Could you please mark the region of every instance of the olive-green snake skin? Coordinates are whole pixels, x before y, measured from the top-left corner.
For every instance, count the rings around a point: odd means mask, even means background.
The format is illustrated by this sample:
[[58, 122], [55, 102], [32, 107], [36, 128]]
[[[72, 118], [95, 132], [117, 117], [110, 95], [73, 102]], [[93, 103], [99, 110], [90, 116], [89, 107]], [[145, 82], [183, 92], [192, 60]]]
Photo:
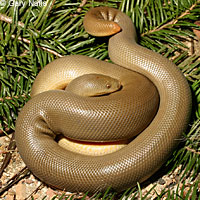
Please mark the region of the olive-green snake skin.
[[[89, 11], [84, 20], [84, 25], [88, 33], [99, 36], [101, 32], [109, 35], [119, 31], [109, 39], [109, 55], [114, 64], [108, 63], [84, 56], [68, 56], [54, 60], [40, 72], [33, 85], [32, 94], [33, 98], [26, 104], [20, 113], [16, 125], [16, 140], [18, 149], [22, 158], [30, 170], [43, 181], [52, 186], [69, 191], [95, 192], [99, 190], [105, 190], [110, 186], [119, 192], [123, 190], [145, 180], [161, 167], [177, 144], [188, 124], [191, 110], [191, 95], [187, 81], [179, 69], [170, 61], [166, 58], [137, 44], [135, 28], [130, 18], [118, 10], [105, 7], [98, 7]], [[91, 73], [104, 74], [119, 80], [124, 88], [109, 95], [105, 95], [98, 97], [83, 97], [63, 90], [71, 80], [81, 75]], [[105, 141], [124, 140], [138, 134], [138, 132], [142, 132], [125, 147], [113, 153], [101, 156], [89, 156], [69, 151], [60, 147], [55, 140], [57, 134], [63, 134], [69, 138], [88, 140], [103, 141], [105, 136]], [[138, 120], [143, 121], [137, 126]], [[151, 80], [156, 87], [152, 86]], [[157, 90], [159, 94], [158, 99]]]

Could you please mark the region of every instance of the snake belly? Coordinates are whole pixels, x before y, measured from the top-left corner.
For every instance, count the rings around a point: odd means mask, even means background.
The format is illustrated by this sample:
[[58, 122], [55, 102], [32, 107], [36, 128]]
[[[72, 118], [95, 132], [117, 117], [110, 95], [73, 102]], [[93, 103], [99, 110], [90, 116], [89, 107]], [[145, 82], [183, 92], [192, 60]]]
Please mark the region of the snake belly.
[[[121, 191], [136, 184], [145, 180], [161, 167], [172, 151], [177, 145], [178, 141], [188, 125], [191, 109], [191, 93], [186, 79], [177, 67], [170, 61], [164, 57], [137, 44], [135, 28], [130, 18], [118, 10], [112, 8], [102, 7], [98, 7], [89, 11], [84, 22], [89, 33], [99, 32], [99, 28], [107, 29], [115, 23], [121, 28], [121, 31], [110, 38], [108, 50], [110, 58], [116, 65], [107, 63], [83, 56], [69, 56], [58, 59], [49, 64], [50, 71], [45, 67], [39, 75], [33, 86], [32, 93], [33, 98], [26, 104], [20, 113], [16, 125], [16, 141], [20, 154], [28, 167], [39, 178], [50, 185], [63, 189], [71, 191], [82, 191], [95, 192], [99, 190], [105, 190], [110, 186], [116, 190]], [[136, 92], [135, 89], [130, 92], [126, 89], [122, 90], [122, 94], [116, 92], [111, 95], [100, 97], [103, 103], [98, 99], [81, 98], [75, 95], [58, 90], [66, 87], [66, 83], [64, 79], [70, 80], [80, 75], [88, 73], [101, 73], [121, 80], [123, 86], [129, 87], [132, 83], [131, 81], [139, 82], [136, 88], [140, 88], [144, 79], [142, 75], [140, 81], [131, 71], [144, 75], [156, 86], [160, 99], [158, 112], [157, 108], [152, 106], [156, 95], [155, 90], [152, 90], [152, 95], [143, 102], [145, 98], [141, 95], [137, 96], [143, 90], [145, 94], [151, 88], [147, 82], [147, 89], [141, 89]], [[67, 151], [58, 146], [54, 139], [57, 133], [62, 133], [72, 129], [70, 137], [75, 138], [81, 137], [80, 140], [95, 140], [102, 141], [104, 136], [108, 142], [119, 138], [116, 136], [119, 131], [121, 134], [119, 139], [125, 139], [137, 129], [140, 134], [125, 147], [113, 153], [102, 156], [93, 157]], [[136, 117], [141, 118], [147, 125], [136, 126], [128, 115], [132, 113], [132, 108]], [[155, 117], [151, 120], [147, 120], [149, 111], [155, 111]], [[54, 76], [54, 85], [45, 84]], [[84, 116], [89, 115], [89, 119], [80, 119], [77, 113]], [[137, 103], [132, 107], [127, 107], [133, 99]], [[61, 69], [67, 65], [71, 67], [67, 72]], [[146, 114], [139, 114], [139, 110], [146, 108]], [[85, 135], [79, 136], [79, 133], [83, 130]], [[96, 135], [96, 129], [103, 134]], [[114, 112], [116, 116], [110, 116], [110, 112]], [[97, 115], [95, 109], [100, 111], [101, 114]], [[60, 68], [60, 74], [54, 71]], [[80, 105], [74, 108], [74, 103]], [[125, 126], [122, 122], [127, 121]], [[112, 132], [115, 136], [110, 136]], [[100, 118], [99, 115], [105, 116]], [[90, 105], [94, 107], [87, 107]]]

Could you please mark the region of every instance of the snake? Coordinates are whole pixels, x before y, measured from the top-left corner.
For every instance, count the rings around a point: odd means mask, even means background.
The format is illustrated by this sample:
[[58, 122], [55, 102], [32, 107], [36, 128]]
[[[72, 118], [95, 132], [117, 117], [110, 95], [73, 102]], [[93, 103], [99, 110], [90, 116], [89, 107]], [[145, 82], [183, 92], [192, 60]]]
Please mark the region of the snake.
[[[169, 59], [138, 44], [136, 30], [131, 18], [124, 13], [117, 9], [108, 7], [96, 7], [90, 9], [84, 17], [83, 24], [89, 34], [102, 37], [109, 36], [108, 51], [112, 63], [81, 55], [69, 55], [54, 60], [44, 67], [37, 76], [34, 82], [31, 93], [32, 98], [27, 102], [20, 112], [16, 124], [16, 144], [23, 161], [36, 177], [51, 186], [68, 191], [90, 192], [105, 191], [109, 186], [119, 192], [124, 190], [144, 181], [153, 175], [166, 161], [178, 144], [182, 137], [182, 133], [186, 131], [190, 119], [192, 102], [189, 84], [180, 69]], [[92, 97], [74, 93], [66, 89], [71, 82], [80, 76], [92, 74], [98, 79], [99, 74], [110, 77], [111, 82], [104, 85], [108, 89], [112, 87], [113, 80], [118, 80], [122, 87], [110, 93]], [[70, 139], [86, 142], [97, 141], [97, 143], [122, 141], [130, 139], [127, 145], [113, 152], [97, 156], [86, 155], [66, 149], [57, 144], [57, 135], [63, 135]], [[84, 84], [80, 84], [75, 90], [82, 90]], [[113, 84], [115, 88], [119, 84]]]

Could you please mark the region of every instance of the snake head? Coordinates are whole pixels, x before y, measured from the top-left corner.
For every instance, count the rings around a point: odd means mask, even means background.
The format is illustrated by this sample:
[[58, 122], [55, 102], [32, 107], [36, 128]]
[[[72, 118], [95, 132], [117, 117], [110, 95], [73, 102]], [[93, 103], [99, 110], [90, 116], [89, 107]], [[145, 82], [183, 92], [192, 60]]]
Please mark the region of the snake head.
[[107, 95], [114, 92], [119, 90], [121, 87], [121, 83], [116, 79], [109, 76], [104, 75], [100, 74], [87, 74], [80, 76], [71, 81], [67, 87], [66, 88], [67, 91], [70, 91], [77, 95], [90, 97], [94, 96], [98, 96]]

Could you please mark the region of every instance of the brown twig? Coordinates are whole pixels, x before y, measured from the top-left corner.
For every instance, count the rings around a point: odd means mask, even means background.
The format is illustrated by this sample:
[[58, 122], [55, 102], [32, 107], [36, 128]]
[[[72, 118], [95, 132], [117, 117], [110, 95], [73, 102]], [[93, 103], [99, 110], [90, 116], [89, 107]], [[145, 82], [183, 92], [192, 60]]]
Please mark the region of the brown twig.
[[[3, 21], [4, 21], [11, 24], [12, 22], [12, 18], [7, 16], [3, 14], [0, 14], [0, 20]], [[18, 26], [22, 27], [23, 29], [24, 27], [24, 23], [19, 21], [18, 22]]]
[[[44, 50], [53, 54], [58, 57], [64, 57], [55, 51], [50, 49], [49, 49], [45, 47], [39, 46], [41, 45], [36, 45], [37, 48], [40, 48]], [[17, 39], [20, 41], [22, 41], [29, 44], [31, 43], [31, 41], [25, 38], [23, 38], [19, 36]], [[15, 35], [11, 35], [11, 38], [15, 39], [17, 37]]]
[[15, 184], [25, 177], [29, 175], [30, 173], [30, 172], [27, 167], [25, 167], [21, 170], [15, 175], [7, 182], [6, 186], [0, 189], [0, 195], [2, 194], [10, 188]]
[[148, 34], [161, 30], [177, 23], [177, 21], [185, 16], [190, 13], [190, 11], [194, 9], [197, 4], [200, 3], [200, 0], [199, 0], [187, 10], [178, 17], [179, 18], [174, 19], [171, 21], [161, 26], [154, 27], [156, 28], [154, 29], [149, 31], [142, 34], [140, 35], [143, 36], [147, 34]]
[[54, 5], [56, 0], [53, 0], [50, 8], [48, 13], [50, 13], [51, 9], [52, 11], [53, 5]]
[[14, 151], [16, 147], [15, 137], [13, 132], [12, 137], [10, 141], [10, 143], [7, 150], [9, 151], [6, 152], [6, 156], [4, 158], [2, 166], [1, 164], [0, 173], [0, 177], [1, 177], [3, 173], [5, 168], [6, 168], [10, 161], [13, 149]]
[[[2, 98], [0, 98], [0, 102], [3, 102], [5, 100], [3, 99], [9, 100], [13, 99], [13, 97], [17, 99], [19, 98], [19, 96], [7, 97], [9, 96]], [[20, 95], [20, 97], [27, 97], [27, 95], [23, 94], [24, 95]]]
[[82, 0], [82, 2], [80, 4], [78, 9], [77, 10], [78, 14], [79, 13], [83, 10], [82, 9], [87, 2], [87, 0]]
[[24, 200], [28, 200], [31, 196], [32, 198], [32, 195], [36, 193], [44, 187], [44, 186], [41, 182], [40, 184], [29, 196], [24, 199]]
[[195, 150], [196, 149], [191, 149], [190, 147], [186, 146], [185, 148], [189, 151], [196, 154], [200, 155], [200, 152]]
[[4, 134], [4, 132], [7, 136], [12, 130], [12, 129], [7, 127], [6, 126], [3, 130], [2, 125], [1, 123], [0, 125], [0, 135]]
[[83, 7], [87, 2], [87, 0], [82, 0], [82, 1], [79, 7]]

